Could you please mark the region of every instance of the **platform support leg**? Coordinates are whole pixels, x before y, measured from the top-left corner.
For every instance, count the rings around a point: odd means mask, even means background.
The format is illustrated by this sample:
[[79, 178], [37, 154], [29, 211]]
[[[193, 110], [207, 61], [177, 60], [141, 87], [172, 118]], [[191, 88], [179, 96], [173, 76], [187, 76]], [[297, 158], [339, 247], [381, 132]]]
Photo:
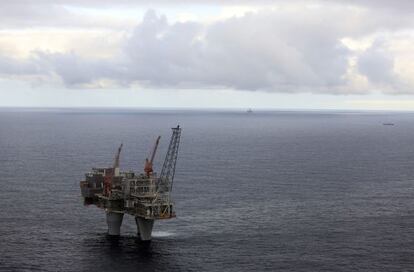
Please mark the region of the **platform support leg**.
[[155, 221], [151, 219], [147, 219], [139, 217], [135, 217], [135, 219], [137, 227], [137, 233], [141, 240], [143, 241], [147, 241], [151, 240], [151, 236], [154, 222]]
[[123, 213], [119, 213], [107, 211], [106, 214], [106, 219], [108, 227], [108, 234], [110, 235], [114, 235], [119, 236], [123, 218], [124, 214]]

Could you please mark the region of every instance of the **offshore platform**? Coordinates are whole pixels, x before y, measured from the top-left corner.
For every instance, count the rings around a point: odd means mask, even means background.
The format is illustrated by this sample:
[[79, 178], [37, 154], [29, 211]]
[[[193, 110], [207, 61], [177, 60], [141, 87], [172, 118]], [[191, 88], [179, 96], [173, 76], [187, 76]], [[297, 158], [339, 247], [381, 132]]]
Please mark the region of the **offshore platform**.
[[160, 135], [156, 140], [155, 144], [149, 157], [145, 160], [144, 173], [135, 173], [131, 171], [125, 172], [121, 172], [119, 167], [120, 155], [123, 145], [121, 144], [116, 154], [112, 167], [104, 168], [92, 168], [91, 172], [85, 174], [85, 180], [80, 182], [81, 193], [86, 205], [94, 205], [105, 210], [109, 235], [120, 235], [120, 230], [124, 214], [129, 214], [135, 217], [138, 235], [142, 241], [146, 241], [151, 240], [151, 235], [153, 227], [154, 221], [158, 219], [168, 219], [176, 217], [173, 204], [170, 194], [172, 189], [175, 172], [181, 133], [181, 128], [178, 126], [172, 129], [172, 134], [167, 153], [162, 168], [160, 175], [153, 171], [153, 162], [160, 140]]

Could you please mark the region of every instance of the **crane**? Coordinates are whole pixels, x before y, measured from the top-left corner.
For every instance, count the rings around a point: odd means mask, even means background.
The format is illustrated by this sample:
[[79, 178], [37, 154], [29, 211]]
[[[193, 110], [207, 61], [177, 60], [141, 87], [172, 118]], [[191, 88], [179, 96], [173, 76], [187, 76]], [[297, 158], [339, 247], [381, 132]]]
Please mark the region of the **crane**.
[[103, 194], [106, 196], [110, 196], [110, 194], [112, 187], [112, 180], [114, 176], [118, 176], [119, 174], [119, 167], [120, 155], [123, 145], [122, 143], [121, 143], [115, 156], [113, 167], [111, 168], [106, 169], [104, 179], [104, 189]]
[[164, 188], [170, 191], [172, 190], [173, 181], [175, 173], [175, 168], [177, 160], [178, 154], [179, 142], [180, 144], [181, 129], [179, 125], [171, 130], [173, 131], [166, 156], [163, 165], [160, 176], [160, 181], [165, 184], [170, 184], [170, 188]]
[[147, 175], [149, 177], [153, 171], [153, 161], [158, 147], [161, 136], [157, 136], [159, 137], [157, 138], [153, 148], [152, 151], [152, 153], [150, 157], [150, 159], [149, 161], [147, 157], [145, 161], [144, 171]]
[[[122, 150], [123, 144], [122, 142], [120, 146], [121, 147], [119, 147], [114, 160], [114, 161], [113, 167], [115, 171], [115, 177], [117, 175], [119, 175], [119, 168], [120, 154]], [[116, 173], [117, 172], [116, 169], [118, 169], [118, 173]]]

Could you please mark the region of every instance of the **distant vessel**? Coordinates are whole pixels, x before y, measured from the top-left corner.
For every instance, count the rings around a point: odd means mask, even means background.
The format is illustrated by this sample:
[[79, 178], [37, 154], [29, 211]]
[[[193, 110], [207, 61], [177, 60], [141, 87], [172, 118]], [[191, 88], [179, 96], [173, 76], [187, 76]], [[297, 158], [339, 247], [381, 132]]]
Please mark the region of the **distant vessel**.
[[253, 113], [252, 109], [250, 107], [247, 111], [247, 113]]
[[394, 126], [394, 123], [383, 123], [384, 126]]
[[120, 155], [123, 145], [121, 144], [116, 154], [113, 166], [108, 168], [93, 168], [91, 172], [85, 174], [85, 180], [80, 182], [81, 193], [86, 205], [92, 204], [105, 210], [109, 235], [120, 235], [120, 230], [124, 214], [129, 214], [135, 217], [138, 236], [144, 241], [151, 240], [151, 237], [154, 220], [175, 218], [175, 213], [173, 203], [170, 196], [174, 178], [181, 132], [181, 128], [178, 125], [173, 131], [168, 149], [161, 172], [159, 176], [153, 171], [153, 162], [160, 138], [158, 137], [153, 148], [150, 158], [145, 161], [144, 173], [124, 172], [120, 172], [119, 163]]

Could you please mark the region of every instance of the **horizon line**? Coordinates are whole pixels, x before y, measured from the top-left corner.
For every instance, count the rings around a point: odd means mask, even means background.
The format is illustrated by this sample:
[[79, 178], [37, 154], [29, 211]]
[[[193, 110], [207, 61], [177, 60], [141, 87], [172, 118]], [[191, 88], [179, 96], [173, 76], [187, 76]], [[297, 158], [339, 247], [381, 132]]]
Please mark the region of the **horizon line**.
[[123, 107], [103, 106], [99, 107], [93, 106], [32, 106], [29, 107], [25, 106], [0, 106], [0, 110], [34, 110], [38, 111], [45, 110], [111, 110], [129, 110], [162, 111], [224, 111], [240, 111], [245, 112], [250, 109], [254, 112], [326, 112], [379, 112], [402, 113], [414, 113], [414, 110], [402, 109], [350, 109], [342, 108], [334, 109], [312, 108], [275, 108], [233, 107]]

